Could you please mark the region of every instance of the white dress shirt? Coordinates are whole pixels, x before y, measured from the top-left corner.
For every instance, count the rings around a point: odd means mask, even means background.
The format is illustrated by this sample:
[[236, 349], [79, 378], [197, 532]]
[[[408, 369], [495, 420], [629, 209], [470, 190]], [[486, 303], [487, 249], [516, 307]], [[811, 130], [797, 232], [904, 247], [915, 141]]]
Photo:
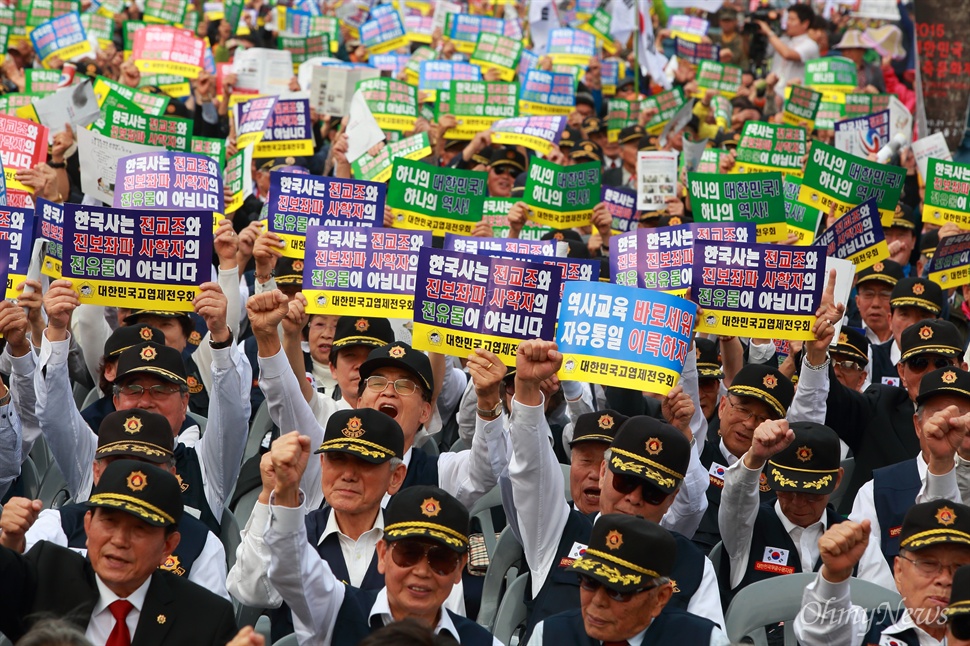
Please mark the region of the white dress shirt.
[[[729, 646], [731, 642], [720, 627], [715, 626], [712, 632], [710, 642], [710, 646]], [[540, 621], [535, 627], [526, 646], [542, 646], [543, 641], [544, 621]], [[641, 646], [649, 626], [648, 628], [631, 637], [626, 640], [628, 646]]]
[[[95, 606], [86, 630], [85, 635], [90, 642], [96, 646], [102, 646], [107, 640], [115, 626], [115, 620], [109, 608], [110, 604], [121, 599], [102, 582], [99, 576], [95, 575], [96, 584], [99, 591], [99, 598]], [[133, 606], [125, 618], [131, 640], [135, 641], [135, 632], [152, 578], [150, 575], [142, 585], [126, 598]]]

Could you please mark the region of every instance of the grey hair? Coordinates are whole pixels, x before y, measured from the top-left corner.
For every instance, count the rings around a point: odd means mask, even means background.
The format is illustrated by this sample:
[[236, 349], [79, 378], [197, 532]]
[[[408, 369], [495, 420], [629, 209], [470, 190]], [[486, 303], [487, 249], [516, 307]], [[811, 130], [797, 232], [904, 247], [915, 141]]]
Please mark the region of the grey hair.
[[395, 457], [392, 457], [389, 461], [391, 471], [395, 470], [399, 465], [404, 465], [403, 459]]
[[44, 619], [38, 623], [16, 643], [16, 646], [91, 646], [90, 642], [86, 639], [85, 634], [72, 624], [59, 619]]

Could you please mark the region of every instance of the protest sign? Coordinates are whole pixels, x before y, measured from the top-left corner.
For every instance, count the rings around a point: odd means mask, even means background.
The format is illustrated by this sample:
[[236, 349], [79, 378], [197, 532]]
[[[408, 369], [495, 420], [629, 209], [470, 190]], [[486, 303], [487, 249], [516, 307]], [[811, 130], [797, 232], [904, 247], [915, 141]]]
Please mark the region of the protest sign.
[[254, 47], [247, 49], [237, 49], [233, 55], [232, 71], [238, 77], [234, 92], [241, 94], [257, 94], [278, 95], [289, 91], [289, 82], [293, 75], [293, 65], [292, 56], [289, 51]]
[[789, 176], [783, 181], [785, 216], [788, 235], [795, 234], [798, 238], [796, 245], [803, 246], [812, 244], [819, 229], [819, 224], [825, 214], [818, 209], [809, 207], [797, 200], [801, 185], [801, 179], [794, 176]]
[[26, 279], [29, 265], [35, 227], [34, 222], [35, 212], [33, 208], [8, 206], [0, 206], [0, 237], [6, 238], [9, 242], [9, 262], [7, 267], [5, 299], [17, 299], [20, 294], [16, 291], [15, 287]]
[[450, 88], [446, 114], [452, 114], [457, 120], [457, 126], [445, 132], [445, 139], [459, 139], [470, 140], [479, 132], [487, 130], [497, 121], [501, 119], [514, 118], [518, 113], [517, 97], [519, 88], [516, 83], [495, 82], [453, 81]]
[[356, 90], [361, 92], [368, 106], [381, 129], [404, 132], [413, 130], [418, 117], [417, 106], [417, 90], [403, 82], [385, 78], [372, 78], [358, 82]]
[[640, 111], [656, 110], [657, 114], [650, 119], [644, 126], [648, 134], [659, 134], [684, 103], [683, 91], [679, 86], [647, 98], [640, 103]]
[[106, 203], [113, 204], [118, 160], [129, 155], [140, 153], [162, 151], [157, 147], [144, 145], [113, 139], [87, 129], [77, 130], [79, 162], [81, 176], [81, 189], [84, 194]]
[[150, 116], [162, 116], [166, 114], [166, 110], [170, 101], [169, 97], [136, 90], [99, 75], [94, 83], [94, 93], [98, 101], [99, 107], [104, 108], [106, 101], [114, 94], [134, 104], [141, 111]]
[[431, 44], [433, 35], [433, 16], [412, 15], [405, 16], [404, 23], [404, 28], [410, 43], [416, 43]]
[[306, 309], [308, 314], [409, 318], [413, 312], [419, 249], [431, 246], [431, 232], [405, 231], [382, 228], [354, 228], [311, 225], [307, 230], [306, 258], [303, 262], [303, 291], [308, 301]]
[[787, 240], [787, 231], [781, 173], [776, 172], [747, 174], [743, 176], [714, 174], [688, 173], [688, 189], [691, 199], [691, 209], [698, 221], [711, 223], [720, 222], [749, 222], [756, 225], [756, 238], [758, 242], [772, 242]]
[[321, 56], [325, 56], [330, 53], [329, 36], [324, 33], [312, 36], [296, 37], [279, 36], [278, 41], [279, 47], [290, 52], [294, 65], [300, 64], [314, 57]]
[[876, 153], [890, 141], [890, 129], [889, 110], [879, 112], [836, 122], [835, 127], [835, 147], [841, 151], [846, 152], [865, 159]]
[[453, 169], [441, 169], [422, 163], [399, 158], [393, 162], [393, 182], [388, 186], [387, 205], [391, 207], [396, 228], [428, 229], [441, 236], [446, 232], [469, 234], [480, 219], [482, 206], [487, 189], [487, 173]]
[[492, 33], [505, 36], [520, 41], [522, 40], [522, 31], [517, 21], [511, 20], [503, 20], [487, 16], [466, 14], [448, 13], [446, 17], [446, 24], [443, 32], [454, 44], [456, 49], [460, 52], [467, 55], [473, 52], [480, 33]]
[[434, 60], [422, 62], [420, 66], [418, 89], [425, 93], [428, 101], [436, 101], [438, 90], [448, 90], [453, 81], [462, 80], [481, 81], [481, 70], [478, 66], [467, 63], [455, 61], [440, 61]]
[[[612, 31], [611, 26], [613, 21], [611, 13], [604, 7], [598, 7], [590, 16], [587, 22], [583, 22], [578, 25], [578, 28], [594, 36], [596, 45], [603, 48], [607, 54], [617, 54], [617, 48], [613, 41]], [[587, 62], [581, 64], [584, 68], [588, 63], [588, 59]]]
[[194, 35], [190, 30], [164, 26], [150, 26], [136, 32], [131, 57], [136, 67], [143, 73], [158, 74], [172, 74], [191, 79], [197, 79], [204, 67], [205, 42]]
[[451, 233], [445, 233], [443, 246], [445, 250], [474, 254], [497, 252], [505, 253], [524, 254], [536, 256], [553, 257], [557, 256], [557, 242], [553, 240], [535, 241], [520, 239], [503, 239], [456, 235]]
[[313, 68], [310, 88], [311, 94], [310, 98], [311, 104], [319, 114], [328, 114], [332, 116], [347, 116], [350, 112], [350, 104], [357, 85], [362, 80], [380, 77], [380, 72], [376, 69], [364, 67], [336, 66], [317, 66]]
[[589, 64], [591, 58], [596, 55], [597, 50], [596, 39], [594, 35], [577, 29], [562, 28], [550, 30], [548, 37], [546, 53], [555, 63], [585, 67]]
[[790, 94], [784, 103], [783, 118], [783, 123], [801, 127], [810, 132], [814, 129], [816, 116], [822, 99], [822, 94], [800, 85], [792, 85]]
[[418, 274], [414, 302], [413, 348], [466, 358], [475, 348], [481, 347], [494, 353], [505, 365], [514, 365], [516, 349], [523, 338], [553, 340], [563, 272], [557, 267], [423, 247], [420, 253]]
[[857, 70], [855, 62], [847, 58], [831, 56], [805, 61], [805, 86], [821, 92], [849, 92], [857, 87]]
[[916, 99], [925, 110], [925, 123], [920, 124], [920, 132], [943, 132], [949, 150], [956, 150], [964, 138], [970, 107], [970, 85], [966, 82], [970, 72], [970, 24], [964, 18], [970, 11], [970, 2], [966, 0], [920, 0], [915, 6], [915, 38], [917, 57], [917, 78], [916, 91], [923, 94]]
[[600, 200], [600, 162], [592, 162], [565, 167], [542, 159], [534, 159], [530, 165], [523, 199], [531, 208], [530, 219], [539, 224], [557, 228], [569, 228], [589, 225], [593, 208]]
[[188, 4], [187, 0], [147, 0], [144, 4], [144, 19], [149, 22], [161, 23], [180, 24], [184, 22]]
[[946, 237], [941, 240], [931, 259], [927, 270], [929, 279], [941, 286], [944, 290], [970, 284], [970, 233], [963, 233]]
[[845, 96], [845, 117], [853, 117], [862, 116], [889, 109], [890, 100], [893, 95], [889, 94], [847, 93]]
[[815, 130], [834, 130], [834, 124], [845, 116], [845, 105], [840, 103], [826, 101], [823, 94], [823, 100], [820, 104], [815, 121]]
[[66, 62], [76, 60], [92, 55], [92, 47], [88, 39], [79, 13], [71, 12], [56, 17], [35, 27], [29, 34], [36, 54], [46, 67], [54, 57]]
[[81, 6], [79, 0], [20, 0], [20, 2], [12, 2], [7, 5], [16, 7], [25, 14], [27, 28], [35, 28], [44, 23], [64, 14], [80, 12]]
[[314, 138], [308, 98], [285, 98], [281, 95], [277, 100], [270, 116], [265, 125], [263, 137], [255, 145], [253, 156], [259, 158], [298, 156], [312, 156], [314, 152]]
[[365, 153], [352, 164], [352, 172], [355, 178], [369, 181], [386, 182], [391, 178], [393, 159], [402, 158], [412, 160], [419, 160], [431, 154], [431, 148], [428, 133], [420, 133], [410, 137], [390, 143], [381, 148], [380, 152], [374, 156]]
[[941, 226], [948, 222], [956, 223], [961, 229], [970, 229], [970, 205], [967, 200], [970, 193], [970, 165], [930, 158], [927, 162], [927, 171], [924, 203], [922, 213], [922, 221]]
[[[559, 379], [602, 384], [665, 395], [676, 385], [689, 351], [696, 309], [695, 304], [676, 296], [629, 287], [599, 282], [570, 282], [565, 286], [556, 338], [563, 360]], [[627, 464], [620, 455], [615, 458]]]
[[62, 276], [71, 280], [82, 304], [117, 306], [135, 309], [147, 308], [174, 311], [193, 311], [193, 299], [199, 294], [199, 284], [211, 280], [212, 229], [208, 224], [211, 220], [210, 212], [185, 210], [177, 211], [112, 209], [85, 205], [65, 204]]
[[817, 238], [814, 245], [824, 247], [827, 256], [849, 260], [854, 264], [857, 272], [890, 257], [889, 250], [879, 218], [875, 199], [870, 199], [850, 210]]
[[268, 230], [277, 234], [287, 244], [282, 252], [285, 257], [304, 258], [306, 235], [310, 227], [318, 225], [329, 227], [374, 227], [382, 224], [387, 186], [381, 183], [272, 171], [270, 177], [270, 187], [268, 207]]
[[402, 73], [406, 68], [409, 56], [404, 54], [383, 54], [379, 55], [369, 56], [368, 64], [383, 72], [388, 72], [390, 77], [395, 78], [399, 78]]
[[137, 154], [118, 160], [113, 205], [117, 208], [140, 209], [169, 209], [202, 210], [210, 212], [215, 229], [224, 212], [224, 199], [221, 166], [206, 155], [175, 152], [152, 152]]
[[911, 148], [916, 161], [919, 178], [925, 184], [927, 173], [927, 163], [930, 158], [948, 161], [952, 161], [952, 156], [942, 133], [936, 132], [928, 136], [921, 137], [912, 143]]
[[37, 198], [35, 213], [36, 222], [40, 225], [39, 235], [46, 240], [45, 253], [41, 267], [41, 273], [54, 279], [60, 279], [62, 269], [64, 221], [64, 209], [61, 204], [50, 202], [42, 198]]
[[700, 43], [704, 35], [706, 35], [709, 28], [709, 22], [701, 18], [684, 14], [671, 15], [666, 28], [670, 31], [671, 37], [680, 39], [695, 43]]
[[795, 340], [814, 340], [812, 330], [825, 278], [825, 251], [816, 247], [789, 247], [780, 245], [728, 243], [694, 241], [694, 253], [692, 295], [704, 312], [696, 327], [697, 332], [733, 336]]
[[720, 171], [720, 164], [721, 160], [728, 151], [706, 148], [703, 152], [695, 172], [710, 173], [716, 173]]
[[800, 177], [802, 170], [802, 158], [806, 152], [806, 130], [800, 127], [776, 125], [751, 121], [747, 121], [744, 126], [737, 148], [736, 164], [733, 172], [748, 173], [779, 171], [787, 175], [792, 174]]
[[419, 80], [420, 70], [420, 66], [423, 62], [436, 59], [437, 54], [433, 48], [422, 46], [416, 49], [410, 56], [404, 70], [405, 77], [404, 80], [411, 85], [417, 85]]
[[504, 226], [508, 224], [507, 216], [510, 209], [519, 199], [508, 197], [486, 197], [483, 203], [482, 212], [482, 222], [492, 226]]
[[521, 87], [519, 109], [521, 113], [531, 115], [569, 115], [575, 107], [575, 80], [571, 75], [558, 73], [546, 72], [536, 69], [532, 69], [527, 72]]
[[713, 90], [718, 92], [729, 99], [736, 96], [741, 86], [742, 69], [738, 66], [731, 64], [725, 64], [709, 60], [702, 60], [699, 64], [697, 72], [697, 82], [699, 90], [694, 96], [703, 97], [706, 90]]
[[190, 119], [175, 117], [159, 117], [134, 113], [121, 107], [104, 109], [104, 118], [99, 120], [92, 126], [93, 130], [111, 138], [151, 146], [162, 146], [175, 151], [188, 152], [194, 122]]
[[621, 62], [616, 59], [608, 59], [601, 62], [601, 82], [603, 95], [610, 98], [616, 94], [618, 84], [621, 77]]
[[678, 151], [639, 151], [637, 159], [637, 209], [643, 211], [654, 211], [664, 208], [668, 198], [676, 197]]
[[6, 115], [0, 115], [0, 153], [7, 190], [13, 189], [33, 193], [33, 190], [15, 179], [17, 171], [30, 169], [47, 160], [48, 142], [48, 128], [31, 121]]
[[705, 61], [719, 61], [720, 57], [720, 47], [712, 43], [696, 43], [679, 38], [675, 38], [675, 52], [678, 59], [685, 60], [694, 65], [698, 65]]
[[371, 13], [370, 19], [362, 24], [360, 28], [360, 38], [362, 43], [371, 54], [381, 54], [392, 51], [409, 43], [400, 14], [389, 5], [378, 5]]
[[640, 102], [621, 99], [610, 99], [607, 104], [608, 106], [607, 119], [607, 136], [609, 142], [617, 142], [619, 132], [623, 129], [637, 124], [640, 107]]
[[521, 42], [500, 35], [488, 33], [481, 33], [470, 59], [471, 63], [480, 67], [482, 72], [486, 72], [490, 69], [496, 69], [499, 73], [500, 79], [504, 81], [512, 81], [515, 77], [517, 67], [522, 54], [523, 46]]
[[495, 122], [492, 126], [492, 143], [496, 145], [520, 145], [544, 155], [548, 155], [554, 145], [558, 145], [566, 124], [566, 118], [562, 116], [551, 116], [541, 117], [531, 116], [506, 119]]
[[226, 140], [213, 138], [194, 136], [191, 141], [189, 153], [202, 154], [207, 156], [214, 160], [220, 167], [224, 167], [226, 162], [225, 158], [226, 152]]
[[30, 93], [34, 92], [41, 93], [46, 93], [53, 92], [59, 88], [62, 74], [60, 70], [44, 69], [33, 69], [29, 68], [24, 70], [25, 92]]
[[798, 197], [799, 201], [809, 207], [827, 212], [835, 203], [835, 215], [839, 218], [853, 206], [876, 197], [883, 227], [889, 226], [900, 195], [905, 177], [904, 169], [865, 160], [817, 141], [813, 145]]
[[225, 213], [229, 215], [239, 209], [247, 197], [251, 195], [253, 190], [252, 173], [252, 146], [248, 146], [239, 151], [228, 160], [225, 169], [225, 184], [229, 187], [231, 194], [229, 201], [225, 204]]
[[235, 129], [238, 149], [259, 143], [264, 137], [266, 125], [273, 113], [277, 99], [276, 95], [251, 99], [243, 103], [238, 104], [233, 107], [233, 112], [236, 124]]
[[601, 200], [607, 207], [612, 217], [611, 229], [615, 232], [626, 232], [636, 229], [639, 223], [636, 206], [636, 192], [630, 189], [601, 185]]

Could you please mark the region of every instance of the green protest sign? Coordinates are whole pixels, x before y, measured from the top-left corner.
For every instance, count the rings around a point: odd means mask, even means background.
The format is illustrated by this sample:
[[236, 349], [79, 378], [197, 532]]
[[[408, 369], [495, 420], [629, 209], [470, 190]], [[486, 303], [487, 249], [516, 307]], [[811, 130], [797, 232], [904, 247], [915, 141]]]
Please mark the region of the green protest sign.
[[[482, 210], [482, 222], [492, 226], [493, 238], [508, 238], [511, 227], [508, 224], [508, 212], [515, 203], [520, 201], [516, 198], [486, 197]], [[527, 225], [519, 231], [518, 240], [539, 240], [553, 228]]]
[[308, 37], [317, 36], [323, 34], [328, 36], [329, 49], [331, 53], [337, 53], [340, 41], [339, 32], [339, 20], [334, 16], [314, 16], [310, 18], [309, 32]]
[[815, 127], [815, 120], [822, 98], [822, 94], [800, 85], [794, 85], [784, 105], [783, 120], [785, 124], [803, 127], [810, 133]]
[[948, 222], [953, 222], [963, 229], [970, 230], [970, 205], [967, 198], [970, 193], [970, 165], [937, 159], [928, 159], [927, 164], [927, 172], [924, 204], [922, 212], [922, 221], [941, 226]]
[[398, 158], [393, 162], [392, 179], [388, 186], [387, 203], [394, 216], [394, 228], [431, 230], [436, 236], [451, 233], [470, 236], [475, 224], [481, 220], [482, 206], [487, 190], [487, 173], [483, 172], [440, 168], [421, 162]]
[[845, 95], [845, 103], [844, 116], [847, 118], [862, 116], [889, 109], [891, 97], [894, 95], [888, 94], [850, 93]]
[[89, 38], [93, 36], [97, 39], [100, 48], [103, 50], [113, 43], [114, 29], [114, 22], [110, 17], [95, 13], [86, 12], [81, 14], [81, 20], [86, 34]]
[[800, 175], [802, 158], [806, 151], [806, 130], [800, 127], [777, 125], [750, 121], [745, 124], [737, 149], [735, 172], [744, 173], [778, 171], [788, 174]]
[[452, 81], [448, 92], [439, 91], [439, 95], [447, 95], [447, 114], [453, 115], [457, 120], [456, 127], [446, 132], [445, 137], [449, 139], [471, 140], [478, 133], [489, 129], [495, 121], [518, 116], [518, 87], [517, 83], [469, 81]]
[[699, 173], [688, 173], [688, 188], [691, 199], [692, 212], [697, 220], [708, 223], [733, 222], [752, 223], [756, 225], [756, 242], [771, 242], [784, 241], [787, 237], [782, 176], [777, 172], [747, 174], [743, 176]]
[[694, 95], [699, 98], [703, 97], [706, 90], [713, 90], [719, 92], [729, 99], [734, 97], [740, 89], [742, 80], [742, 69], [737, 65], [721, 63], [709, 60], [702, 60], [698, 67], [697, 74], [698, 92]]
[[384, 146], [376, 156], [365, 154], [351, 165], [354, 178], [363, 180], [385, 182], [390, 179], [393, 161], [398, 158], [413, 160], [418, 160], [428, 156], [432, 151], [429, 138], [427, 133], [421, 133], [390, 143]]
[[103, 119], [98, 120], [91, 128], [108, 138], [146, 145], [162, 146], [177, 152], [188, 152], [192, 136], [193, 122], [189, 119], [174, 117], [162, 117], [133, 113], [122, 108], [110, 107], [105, 112]]
[[247, 195], [246, 187], [247, 181], [251, 187], [251, 146], [239, 151], [228, 160], [225, 169], [225, 180], [224, 184], [230, 192], [230, 197], [225, 204], [225, 211], [227, 215], [233, 213], [241, 207]]
[[47, 93], [55, 91], [59, 87], [61, 78], [61, 71], [52, 69], [38, 69], [28, 68], [24, 70], [25, 80], [25, 92]]
[[101, 76], [97, 76], [93, 90], [100, 107], [104, 108], [104, 103], [110, 92], [118, 95], [137, 106], [143, 113], [155, 116], [161, 116], [165, 114], [170, 98], [168, 96], [139, 91]]
[[191, 92], [189, 81], [185, 77], [169, 74], [142, 74], [139, 83], [139, 89], [156, 86], [166, 95], [177, 98], [184, 98], [189, 96]]
[[820, 142], [814, 142], [799, 192], [798, 201], [811, 208], [819, 209], [827, 213], [834, 203], [836, 217], [841, 217], [852, 207], [870, 199], [876, 198], [883, 226], [888, 228], [891, 224], [895, 208], [899, 199], [906, 173], [905, 169], [869, 161]]
[[823, 92], [847, 92], [857, 87], [857, 70], [855, 62], [847, 58], [841, 57], [825, 57], [805, 62], [805, 80], [804, 85]]
[[0, 96], [0, 113], [15, 116], [18, 109], [32, 104], [33, 99], [43, 98], [44, 94], [20, 92]]
[[356, 86], [356, 90], [361, 91], [379, 127], [384, 130], [406, 132], [414, 129], [418, 117], [417, 98], [417, 89], [403, 82], [387, 78], [373, 78], [360, 81]]
[[607, 105], [608, 109], [607, 116], [607, 127], [608, 141], [612, 142], [616, 142], [620, 131], [624, 128], [635, 125], [637, 125], [640, 106], [639, 102], [620, 99], [610, 99]]
[[147, 26], [148, 22], [129, 20], [124, 22], [122, 28], [123, 44], [124, 50], [128, 52], [132, 51], [135, 32]]
[[732, 125], [733, 108], [730, 101], [721, 95], [715, 95], [711, 101], [711, 109], [714, 115], [715, 121], [719, 128], [726, 130], [730, 130]]
[[798, 195], [801, 185], [801, 179], [794, 176], [788, 176], [783, 183], [785, 210], [785, 217], [789, 234], [794, 234], [798, 236], [797, 245], [804, 246], [813, 244], [818, 229], [820, 220], [824, 217], [824, 213], [820, 210], [808, 207], [798, 201]]
[[504, 81], [512, 81], [515, 77], [517, 68], [522, 54], [523, 46], [522, 42], [489, 32], [481, 32], [469, 62], [478, 66], [485, 72], [492, 68], [496, 69], [500, 75], [500, 79]]
[[565, 167], [536, 157], [531, 163], [525, 189], [524, 200], [532, 209], [530, 219], [538, 224], [558, 228], [568, 228], [589, 225], [593, 209], [600, 200], [601, 186], [600, 176], [601, 164], [597, 161]]
[[408, 84], [413, 86], [417, 86], [419, 82], [420, 72], [420, 67], [422, 62], [436, 59], [437, 54], [435, 50], [427, 46], [419, 46], [411, 55], [405, 67], [405, 79]]
[[[683, 89], [676, 85], [673, 89], [659, 93], [640, 102], [640, 113], [654, 108], [658, 112], [646, 123], [645, 130], [650, 134], [660, 134], [665, 126], [684, 103]], [[636, 114], [633, 119], [636, 121]]]
[[188, 0], [145, 0], [143, 16], [146, 22], [155, 23], [182, 24], [185, 20], [186, 12], [188, 5]]
[[579, 25], [579, 29], [587, 32], [595, 36], [599, 46], [603, 47], [608, 54], [613, 54], [617, 51], [611, 35], [612, 15], [605, 7], [599, 7], [590, 17], [588, 21]]
[[32, 0], [29, 5], [26, 18], [26, 27], [31, 28], [36, 27], [63, 14], [75, 12], [81, 13], [81, 4], [80, 0]]
[[720, 164], [723, 157], [728, 154], [728, 150], [720, 149], [708, 148], [703, 151], [696, 173], [720, 173]]
[[222, 139], [195, 136], [191, 140], [190, 148], [189, 152], [207, 155], [219, 164], [220, 168], [224, 167], [226, 162], [226, 141]]
[[845, 105], [837, 102], [828, 102], [823, 100], [820, 104], [815, 120], [815, 130], [834, 130], [834, 124], [845, 117]]
[[278, 48], [289, 51], [292, 56], [292, 60], [295, 65], [305, 62], [310, 58], [322, 56], [329, 56], [330, 52], [329, 37], [326, 33], [307, 37], [294, 37], [280, 36], [278, 39]]

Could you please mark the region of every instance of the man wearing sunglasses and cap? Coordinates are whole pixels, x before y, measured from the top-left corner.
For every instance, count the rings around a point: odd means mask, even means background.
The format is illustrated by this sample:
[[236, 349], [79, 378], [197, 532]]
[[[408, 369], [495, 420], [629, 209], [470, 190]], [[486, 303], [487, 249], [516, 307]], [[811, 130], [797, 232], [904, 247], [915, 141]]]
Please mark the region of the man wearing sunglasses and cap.
[[579, 579], [581, 607], [548, 617], [537, 625], [529, 641], [529, 646], [598, 646], [602, 644], [624, 644], [659, 645], [677, 642], [694, 645], [727, 645], [729, 641], [723, 631], [711, 621], [674, 608], [667, 609], [677, 584], [672, 579], [672, 564], [676, 561], [677, 541], [667, 530], [648, 520], [623, 514], [607, 514], [599, 517], [594, 524], [586, 551], [568, 567]]
[[905, 329], [922, 320], [939, 318], [942, 309], [944, 297], [940, 286], [924, 278], [912, 277], [901, 279], [893, 288], [890, 298], [890, 327], [892, 331], [892, 339], [882, 344], [872, 344], [871, 349], [872, 362], [870, 382], [897, 385], [899, 377], [897, 366], [901, 357], [901, 334]]
[[232, 604], [209, 591], [158, 567], [170, 559], [181, 538], [177, 525], [183, 513], [179, 482], [173, 474], [143, 461], [119, 460], [106, 466], [88, 502], [83, 522], [87, 540], [87, 556], [42, 540], [25, 555], [0, 547], [0, 567], [5, 581], [0, 591], [0, 629], [10, 640], [18, 640], [40, 616], [60, 617], [78, 626], [93, 645], [204, 644], [226, 644], [236, 633]]
[[384, 587], [378, 591], [366, 591], [343, 584], [307, 540], [304, 499], [299, 487], [309, 456], [310, 438], [296, 435], [296, 441], [272, 449], [272, 466], [276, 482], [269, 504], [270, 518], [264, 537], [270, 552], [269, 580], [293, 611], [298, 641], [303, 644], [356, 644], [374, 630], [395, 621], [411, 618], [439, 633], [447, 633], [462, 644], [477, 646], [497, 646], [497, 642], [486, 629], [444, 608], [443, 604], [459, 581], [467, 559], [469, 517], [466, 507], [441, 488], [418, 485], [404, 489], [392, 498], [385, 512], [383, 537], [377, 542], [377, 568], [384, 576]]
[[[513, 453], [508, 467], [514, 508], [506, 507], [506, 514], [515, 519], [531, 577], [525, 600], [529, 613], [527, 636], [539, 621], [564, 610], [580, 605], [578, 584], [569, 567], [587, 546], [594, 519], [568, 506], [564, 499], [546, 494], [563, 486], [561, 471], [548, 440], [549, 432], [543, 413], [543, 396], [538, 384], [557, 372], [563, 359], [553, 342], [532, 340], [522, 342], [517, 351], [514, 395], [509, 436]], [[690, 527], [703, 513], [702, 505], [694, 517], [692, 500], [680, 503], [690, 509], [669, 512], [679, 495], [690, 500], [692, 494], [679, 491], [693, 461], [702, 483], [707, 478], [687, 437], [680, 429], [642, 414], [628, 419], [616, 432], [600, 468], [599, 509], [602, 514], [620, 513], [642, 517], [665, 525]], [[677, 587], [670, 605], [724, 624], [714, 568], [700, 549], [684, 536], [676, 533], [677, 559], [672, 565]]]
[[947, 630], [944, 613], [951, 602], [955, 572], [970, 564], [970, 507], [947, 499], [913, 505], [907, 513], [900, 531], [900, 552], [894, 562], [895, 587], [902, 597], [901, 608], [887, 608], [883, 605], [869, 615], [863, 608], [850, 605], [849, 578], [867, 546], [871, 529], [869, 519], [859, 523], [848, 521], [830, 527], [818, 542], [823, 567], [803, 593], [802, 611], [795, 617], [794, 628], [798, 643], [807, 646], [830, 644], [862, 645], [895, 643], [916, 646], [938, 646], [944, 642]]

